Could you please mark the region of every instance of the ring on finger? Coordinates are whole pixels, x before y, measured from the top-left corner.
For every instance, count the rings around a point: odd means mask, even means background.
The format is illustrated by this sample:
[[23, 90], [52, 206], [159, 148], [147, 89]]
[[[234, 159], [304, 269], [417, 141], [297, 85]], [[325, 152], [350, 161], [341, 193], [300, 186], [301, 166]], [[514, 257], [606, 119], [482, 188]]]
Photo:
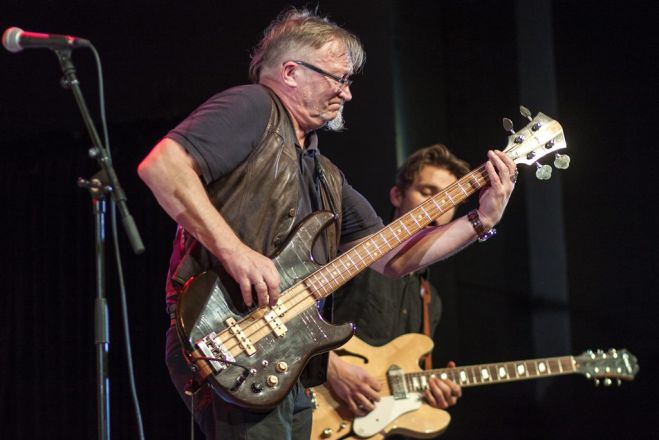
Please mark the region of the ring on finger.
[[515, 170], [514, 174], [512, 174], [510, 178], [513, 184], [515, 184], [518, 178], [519, 172], [518, 170]]

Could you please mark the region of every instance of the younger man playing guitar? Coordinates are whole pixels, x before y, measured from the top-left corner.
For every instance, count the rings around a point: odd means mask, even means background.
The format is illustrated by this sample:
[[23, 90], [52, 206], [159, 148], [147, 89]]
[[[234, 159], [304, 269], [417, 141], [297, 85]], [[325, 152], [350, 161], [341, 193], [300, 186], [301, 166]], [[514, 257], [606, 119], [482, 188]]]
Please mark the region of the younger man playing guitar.
[[[370, 345], [381, 346], [406, 333], [425, 333], [432, 338], [441, 316], [441, 300], [435, 288], [428, 283], [428, 270], [418, 271], [398, 279], [387, 278], [371, 269], [367, 269], [334, 294], [334, 322], [353, 322], [356, 326], [356, 335]], [[390, 200], [394, 208], [393, 219], [397, 218], [447, 187], [469, 172], [468, 164], [458, 158], [443, 145], [437, 144], [417, 151], [408, 158], [398, 171], [395, 184], [390, 191]], [[328, 368], [328, 385], [356, 416], [362, 416], [375, 409], [374, 402], [379, 401], [380, 384], [362, 368], [344, 361], [332, 351]], [[445, 409], [455, 404], [462, 393], [460, 387], [452, 381], [432, 378], [423, 396], [430, 406]], [[451, 209], [434, 221], [433, 226], [449, 223], [455, 215], [455, 209]], [[431, 368], [429, 354], [424, 363], [426, 369]], [[448, 367], [456, 366], [451, 362]]]

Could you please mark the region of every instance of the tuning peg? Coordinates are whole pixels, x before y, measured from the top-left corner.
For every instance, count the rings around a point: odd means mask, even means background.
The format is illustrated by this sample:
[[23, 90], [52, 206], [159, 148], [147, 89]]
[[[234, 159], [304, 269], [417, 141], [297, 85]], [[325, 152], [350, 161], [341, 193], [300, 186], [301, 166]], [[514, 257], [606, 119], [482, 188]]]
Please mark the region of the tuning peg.
[[594, 382], [595, 386], [599, 386], [600, 385], [600, 381], [599, 379], [595, 379]]
[[552, 168], [548, 165], [542, 165], [541, 166], [539, 162], [536, 162], [537, 169], [535, 174], [537, 179], [542, 180], [549, 180], [551, 177], [552, 172]]
[[604, 386], [608, 386], [607, 387], [611, 385], [612, 384], [612, 380], [609, 378], [605, 378], [603, 382]]
[[570, 162], [570, 158], [568, 155], [564, 155], [556, 153], [555, 157], [554, 166], [559, 169], [567, 169], [569, 166]]
[[617, 386], [621, 386], [622, 385], [622, 381], [621, 379], [617, 379], [616, 382]]
[[520, 114], [525, 117], [530, 121], [532, 121], [532, 117], [531, 113], [529, 109], [522, 105], [520, 105], [519, 110], [520, 110]]
[[515, 133], [514, 129], [513, 128], [513, 122], [508, 118], [503, 118], [502, 121], [502, 123], [504, 130], [514, 135]]
[[558, 153], [555, 154], [554, 166], [559, 169], [567, 169], [569, 166], [571, 160], [570, 156]]

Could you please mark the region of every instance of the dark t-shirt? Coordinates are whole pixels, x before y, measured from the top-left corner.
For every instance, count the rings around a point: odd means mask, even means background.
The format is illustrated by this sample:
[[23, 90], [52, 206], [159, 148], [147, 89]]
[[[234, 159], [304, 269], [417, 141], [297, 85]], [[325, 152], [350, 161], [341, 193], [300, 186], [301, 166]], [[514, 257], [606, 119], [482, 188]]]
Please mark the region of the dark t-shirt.
[[[421, 294], [421, 288], [420, 273], [415, 273], [396, 279], [389, 279], [371, 269], [367, 269], [345, 285], [334, 294], [334, 319], [335, 323], [352, 322], [356, 325], [356, 335], [371, 345], [378, 346], [384, 345], [397, 337], [407, 333], [423, 333], [423, 302]], [[430, 335], [432, 337], [440, 320], [442, 307], [440, 298], [435, 288], [431, 285], [431, 301], [429, 305]]]
[[[183, 146], [199, 165], [204, 183], [209, 184], [228, 174], [244, 161], [258, 144], [269, 119], [272, 105], [268, 91], [262, 85], [244, 85], [229, 89], [213, 96], [198, 108], [166, 136]], [[342, 174], [342, 223], [340, 243], [346, 243], [360, 239], [378, 230], [383, 227], [382, 221], [377, 215], [368, 201], [352, 187], [348, 183]], [[309, 134], [307, 148], [296, 148], [300, 170], [300, 197], [298, 213], [300, 220], [309, 214], [321, 208], [319, 193], [319, 183], [316, 171], [316, 155], [320, 154], [317, 147], [318, 139], [315, 132]], [[170, 271], [177, 266], [183, 250], [180, 241], [175, 244], [170, 266]], [[168, 298], [173, 292], [173, 288], [168, 280]]]

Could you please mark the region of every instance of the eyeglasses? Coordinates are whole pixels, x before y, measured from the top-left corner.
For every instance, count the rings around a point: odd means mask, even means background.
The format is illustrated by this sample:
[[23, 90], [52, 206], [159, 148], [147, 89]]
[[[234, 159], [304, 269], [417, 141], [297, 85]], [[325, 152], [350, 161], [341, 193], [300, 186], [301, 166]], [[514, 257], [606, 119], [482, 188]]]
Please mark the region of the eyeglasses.
[[349, 79], [347, 74], [343, 77], [339, 77], [335, 75], [331, 74], [316, 66], [306, 62], [298, 60], [293, 60], [293, 62], [299, 65], [316, 72], [337, 82], [340, 84], [340, 88], [349, 87], [353, 82], [353, 80]]

